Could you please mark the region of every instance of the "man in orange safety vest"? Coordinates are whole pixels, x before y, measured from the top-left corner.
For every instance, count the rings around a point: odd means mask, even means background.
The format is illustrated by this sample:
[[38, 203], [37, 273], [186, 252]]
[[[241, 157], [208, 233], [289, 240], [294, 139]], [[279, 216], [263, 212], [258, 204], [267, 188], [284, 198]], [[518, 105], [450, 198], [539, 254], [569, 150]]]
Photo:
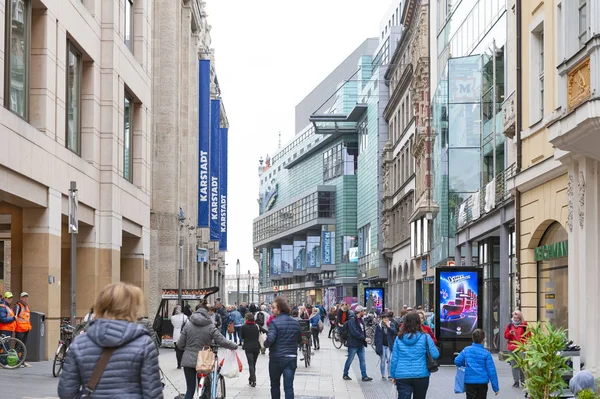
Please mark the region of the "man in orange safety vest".
[[6, 292], [4, 295], [4, 299], [0, 301], [0, 335], [3, 335], [12, 337], [16, 327], [16, 319], [13, 311], [10, 306], [12, 302], [13, 294], [10, 292]]
[[[14, 308], [14, 312], [16, 321], [15, 332], [15, 337], [20, 340], [25, 344], [27, 344], [28, 335], [32, 328], [30, 319], [31, 313], [30, 308], [27, 302], [28, 300], [28, 292], [22, 292], [20, 296], [20, 300], [16, 304]], [[30, 364], [24, 363], [22, 367], [30, 367]]]

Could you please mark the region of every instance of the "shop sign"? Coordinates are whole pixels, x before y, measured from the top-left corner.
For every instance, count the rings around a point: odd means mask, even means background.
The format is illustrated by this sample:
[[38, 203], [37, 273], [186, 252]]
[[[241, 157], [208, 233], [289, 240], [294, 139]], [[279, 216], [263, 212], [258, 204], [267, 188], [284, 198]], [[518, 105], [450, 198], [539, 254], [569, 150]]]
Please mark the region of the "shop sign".
[[315, 287], [322, 287], [323, 285], [323, 280], [316, 280], [315, 283]]
[[322, 231], [322, 264], [333, 264], [333, 255], [332, 242], [332, 238], [334, 238], [334, 234], [329, 231]]
[[352, 263], [358, 263], [359, 258], [358, 253], [358, 247], [351, 247], [353, 248], [349, 248], [349, 262]]
[[544, 292], [545, 300], [545, 310], [546, 320], [554, 321], [556, 316], [555, 309], [555, 301], [556, 299], [555, 282], [545, 282], [545, 294]]
[[422, 275], [426, 275], [427, 273], [427, 261], [426, 259], [422, 259], [421, 262], [421, 269]]
[[563, 241], [561, 242], [540, 246], [534, 249], [534, 261], [542, 261], [555, 259], [568, 256], [568, 241]]
[[423, 280], [424, 284], [430, 284], [430, 285], [434, 284], [434, 276], [426, 276], [428, 277], [424, 277]]

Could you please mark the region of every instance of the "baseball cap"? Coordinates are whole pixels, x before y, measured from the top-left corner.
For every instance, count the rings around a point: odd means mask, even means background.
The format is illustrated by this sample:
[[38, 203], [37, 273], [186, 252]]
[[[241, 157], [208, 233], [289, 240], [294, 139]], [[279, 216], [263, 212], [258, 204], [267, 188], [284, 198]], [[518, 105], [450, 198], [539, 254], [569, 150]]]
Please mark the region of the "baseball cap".
[[20, 295], [20, 297], [29, 296], [27, 292], [22, 292]]
[[360, 312], [364, 311], [365, 309], [365, 308], [359, 305], [359, 306], [356, 307], [355, 310], [357, 313]]
[[13, 294], [10, 292], [5, 292], [4, 297], [9, 299], [12, 298], [13, 298]]

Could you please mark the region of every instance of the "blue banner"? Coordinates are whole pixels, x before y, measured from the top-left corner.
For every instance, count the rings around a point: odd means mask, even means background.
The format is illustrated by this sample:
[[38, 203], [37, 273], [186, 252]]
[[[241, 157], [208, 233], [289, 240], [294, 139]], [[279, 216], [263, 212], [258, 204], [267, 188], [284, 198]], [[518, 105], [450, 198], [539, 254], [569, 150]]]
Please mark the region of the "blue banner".
[[199, 181], [198, 188], [198, 216], [197, 227], [209, 227], [209, 167], [210, 125], [210, 60], [200, 60], [199, 63], [199, 173], [198, 177]]
[[322, 264], [335, 264], [335, 251], [334, 247], [335, 239], [335, 232], [329, 231], [322, 231]]
[[210, 165], [209, 169], [210, 183], [210, 208], [209, 220], [210, 232], [210, 241], [220, 241], [220, 196], [219, 185], [220, 131], [220, 100], [211, 100], [211, 119], [210, 150], [209, 155]]
[[228, 190], [228, 128], [220, 128], [220, 162], [219, 179], [220, 187], [219, 185], [220, 197], [220, 232], [219, 251], [227, 251], [227, 227], [228, 223], [227, 218], [227, 208], [228, 200], [227, 201]]

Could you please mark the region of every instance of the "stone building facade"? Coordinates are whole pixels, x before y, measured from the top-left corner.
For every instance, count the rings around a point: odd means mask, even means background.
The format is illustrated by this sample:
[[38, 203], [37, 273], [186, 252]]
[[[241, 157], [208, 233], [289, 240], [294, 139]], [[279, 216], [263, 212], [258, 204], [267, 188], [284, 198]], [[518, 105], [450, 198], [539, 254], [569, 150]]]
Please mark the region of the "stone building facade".
[[0, 3], [0, 138], [0, 236], [3, 255], [2, 289], [18, 294], [22, 291], [28, 292], [32, 310], [46, 314], [46, 354], [52, 353], [59, 338], [60, 317], [69, 317], [71, 280], [70, 243], [67, 224], [69, 187], [72, 180], [77, 183], [79, 204], [76, 267], [77, 317], [84, 317], [101, 288], [110, 282], [125, 281], [138, 285], [149, 295], [149, 281], [152, 121], [152, 3], [139, 0], [89, 1], [8, 0]]

